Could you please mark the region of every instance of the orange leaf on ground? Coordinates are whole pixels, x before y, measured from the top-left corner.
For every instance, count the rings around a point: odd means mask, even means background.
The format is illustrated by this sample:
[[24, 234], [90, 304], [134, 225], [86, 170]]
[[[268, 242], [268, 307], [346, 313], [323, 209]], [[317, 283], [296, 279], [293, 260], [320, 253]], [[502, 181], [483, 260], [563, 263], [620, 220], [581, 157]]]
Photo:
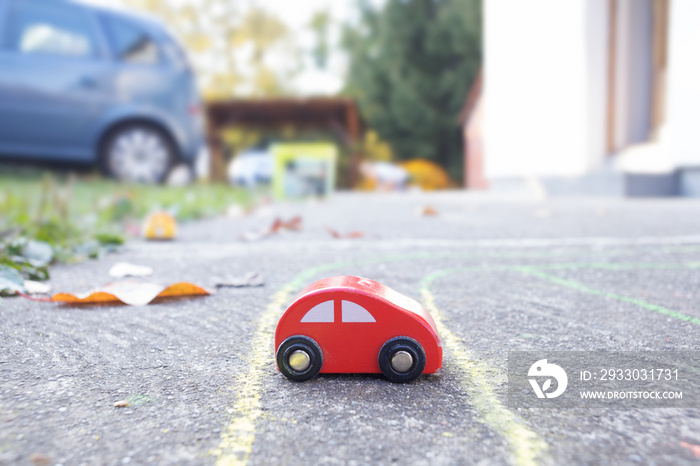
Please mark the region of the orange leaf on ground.
[[143, 235], [148, 240], [171, 240], [175, 238], [177, 227], [177, 223], [174, 217], [170, 213], [162, 211], [152, 213], [145, 219], [143, 227]]
[[437, 216], [438, 214], [437, 210], [433, 207], [429, 205], [427, 205], [420, 209], [418, 212], [420, 216]]
[[355, 231], [347, 233], [341, 233], [327, 226], [325, 227], [329, 234], [335, 238], [339, 239], [358, 238], [362, 237], [364, 236], [363, 232], [359, 231]]
[[241, 239], [247, 241], [256, 241], [277, 233], [283, 230], [296, 231], [301, 231], [302, 219], [299, 215], [286, 221], [279, 218], [276, 218], [270, 227], [262, 230], [248, 232], [241, 235]]
[[297, 231], [301, 229], [302, 217], [297, 216], [285, 221], [279, 218], [275, 219], [270, 229], [271, 234], [284, 229]]
[[696, 457], [700, 458], [700, 445], [691, 444], [683, 441], [680, 441], [680, 445], [684, 448], [686, 448], [690, 450]]
[[166, 286], [158, 284], [138, 281], [127, 280], [108, 284], [81, 294], [57, 293], [52, 297], [50, 301], [74, 304], [123, 303], [130, 305], [145, 305], [157, 298], [207, 295], [211, 293], [203, 288], [188, 282], [181, 282]]

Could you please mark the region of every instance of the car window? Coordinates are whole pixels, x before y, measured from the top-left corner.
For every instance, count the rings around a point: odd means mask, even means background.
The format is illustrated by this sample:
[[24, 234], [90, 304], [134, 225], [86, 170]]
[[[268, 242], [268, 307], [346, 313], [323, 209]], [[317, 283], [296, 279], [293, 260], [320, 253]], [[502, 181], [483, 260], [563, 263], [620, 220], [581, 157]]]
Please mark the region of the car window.
[[113, 50], [118, 59], [125, 62], [149, 64], [157, 64], [159, 61], [159, 55], [158, 46], [147, 33], [137, 26], [118, 18], [104, 16], [103, 21]]
[[353, 302], [342, 300], [342, 322], [375, 322], [375, 320], [371, 314], [365, 309], [359, 305]]
[[307, 312], [301, 320], [302, 323], [311, 323], [330, 322], [334, 322], [334, 304], [333, 299], [319, 304], [315, 306]]
[[7, 49], [26, 54], [57, 55], [75, 57], [92, 57], [97, 55], [97, 43], [89, 16], [81, 9], [63, 4], [54, 4], [50, 2], [16, 2], [11, 3], [9, 10], [6, 35], [4, 44]]
[[175, 39], [168, 35], [165, 35], [162, 39], [162, 43], [165, 54], [168, 56], [169, 61], [179, 67], [191, 69], [187, 56], [185, 52]]

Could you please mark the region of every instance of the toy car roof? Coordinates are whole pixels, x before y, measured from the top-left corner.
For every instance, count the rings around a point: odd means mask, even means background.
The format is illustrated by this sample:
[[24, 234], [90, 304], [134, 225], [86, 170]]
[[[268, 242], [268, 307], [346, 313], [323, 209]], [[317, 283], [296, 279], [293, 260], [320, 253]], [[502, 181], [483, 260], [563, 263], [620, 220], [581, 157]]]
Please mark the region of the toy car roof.
[[437, 329], [434, 320], [421, 304], [414, 300], [376, 281], [366, 278], [354, 276], [337, 276], [320, 280], [313, 283], [308, 286], [299, 293], [294, 302], [295, 303], [304, 296], [341, 290], [353, 293], [359, 293], [377, 299], [383, 300], [414, 315], [427, 323], [437, 335]]

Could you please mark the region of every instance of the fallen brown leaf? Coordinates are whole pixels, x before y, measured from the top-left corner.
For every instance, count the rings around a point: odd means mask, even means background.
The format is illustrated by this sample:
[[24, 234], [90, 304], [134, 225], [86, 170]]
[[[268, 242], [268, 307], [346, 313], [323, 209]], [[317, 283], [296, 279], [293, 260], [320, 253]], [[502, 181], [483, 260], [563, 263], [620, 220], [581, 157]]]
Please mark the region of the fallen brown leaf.
[[425, 216], [437, 216], [438, 214], [437, 210], [433, 207], [429, 205], [425, 206], [419, 211], [420, 215]]
[[325, 228], [332, 237], [339, 239], [344, 239], [359, 238], [364, 236], [363, 232], [359, 231], [355, 231], [347, 233], [341, 233], [331, 228], [326, 226]]
[[128, 280], [106, 284], [102, 287], [91, 290], [85, 293], [74, 294], [66, 293], [56, 293], [50, 301], [77, 304], [90, 304], [119, 302], [130, 305], [145, 305], [157, 298], [208, 295], [212, 293], [203, 288], [188, 282], [181, 282], [166, 286], [154, 283]]
[[262, 230], [253, 231], [245, 233], [240, 236], [241, 239], [247, 241], [256, 241], [277, 233], [283, 230], [293, 231], [297, 231], [301, 230], [302, 222], [302, 217], [297, 216], [285, 221], [280, 218], [276, 218], [270, 227]]
[[161, 211], [157, 212], [154, 212], [147, 216], [143, 225], [143, 236], [148, 240], [171, 240], [176, 237], [177, 223], [174, 217], [169, 212]]
[[691, 444], [683, 441], [680, 441], [680, 445], [684, 448], [688, 449], [693, 453], [695, 457], [700, 458], [700, 445]]
[[280, 218], [275, 219], [270, 229], [271, 232], [274, 233], [284, 229], [294, 231], [298, 231], [301, 229], [302, 219], [300, 216], [297, 216], [285, 221]]
[[29, 455], [29, 461], [35, 465], [40, 466], [47, 466], [51, 464], [51, 458], [46, 455], [41, 453], [36, 452]]

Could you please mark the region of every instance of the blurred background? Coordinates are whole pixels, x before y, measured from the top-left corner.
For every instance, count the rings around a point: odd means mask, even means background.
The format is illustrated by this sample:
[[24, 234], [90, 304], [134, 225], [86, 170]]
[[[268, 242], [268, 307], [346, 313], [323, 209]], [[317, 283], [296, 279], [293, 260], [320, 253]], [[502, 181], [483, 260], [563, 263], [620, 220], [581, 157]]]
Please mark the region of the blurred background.
[[[269, 1], [97, 0], [83, 2], [28, 0], [1, 0], [3, 46], [0, 55], [0, 153], [13, 162], [53, 162], [54, 168], [70, 162], [96, 168], [105, 176], [129, 182], [181, 184], [200, 179], [253, 187], [284, 177], [307, 179], [325, 177], [329, 189], [396, 187], [411, 183], [430, 189], [462, 186], [464, 149], [460, 127], [460, 111], [482, 65], [482, 5], [475, 0], [396, 2], [344, 0], [335, 2], [315, 0], [300, 6]], [[291, 193], [318, 193], [319, 186], [292, 187], [294, 180], [284, 179]], [[315, 143], [327, 153], [323, 158], [302, 156]], [[281, 147], [288, 160], [278, 166], [276, 151]], [[360, 176], [361, 161], [366, 161], [364, 175]]]
[[179, 219], [220, 214], [234, 203], [245, 205], [260, 199], [293, 199], [325, 196], [337, 189], [385, 191], [463, 189], [540, 195], [693, 196], [700, 194], [700, 144], [696, 127], [700, 117], [700, 63], [695, 57], [700, 41], [700, 4], [692, 0], [541, 0], [526, 2], [511, 0], [306, 0], [303, 4], [265, 0], [0, 0], [0, 209], [3, 232], [52, 215], [56, 226], [72, 212], [90, 219], [93, 231], [109, 230], [124, 217], [136, 221], [155, 208], [171, 209]]

